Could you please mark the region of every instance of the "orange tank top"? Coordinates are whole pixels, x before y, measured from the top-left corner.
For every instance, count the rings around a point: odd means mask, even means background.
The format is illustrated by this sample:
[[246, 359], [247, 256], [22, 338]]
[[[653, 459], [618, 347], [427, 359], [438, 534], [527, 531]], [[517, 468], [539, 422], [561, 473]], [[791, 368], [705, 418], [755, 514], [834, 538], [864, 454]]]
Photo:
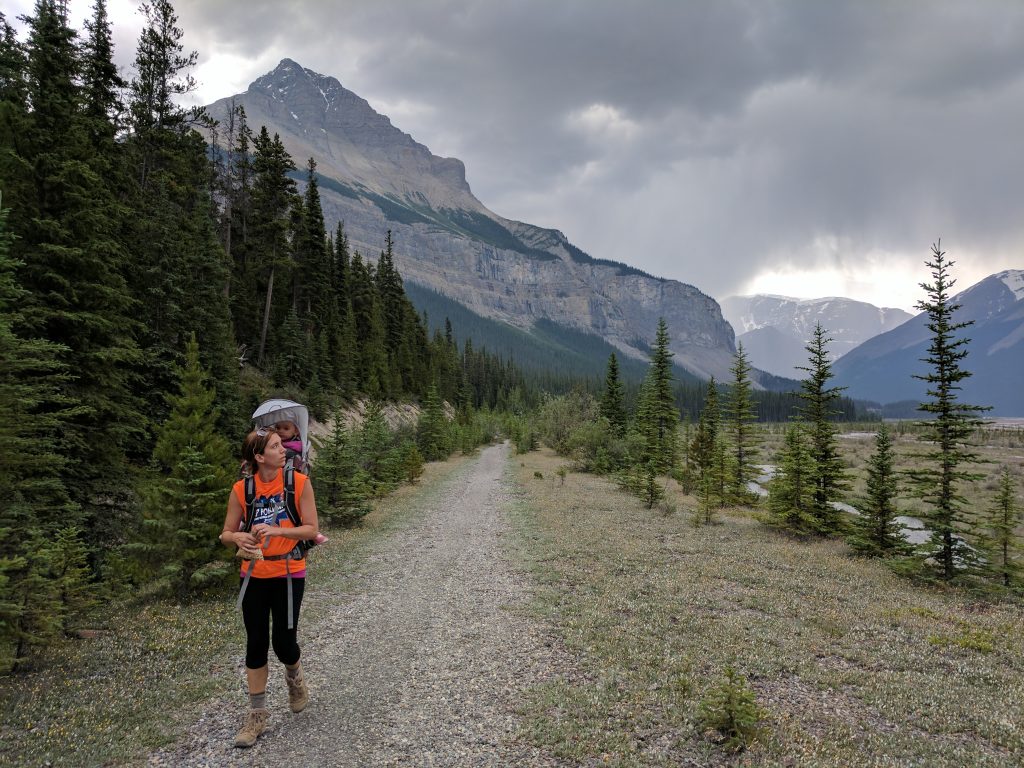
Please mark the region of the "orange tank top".
[[[253, 525], [264, 523], [283, 528], [295, 527], [289, 518], [285, 502], [283, 469], [270, 482], [264, 483], [255, 473], [256, 491], [252, 511], [246, 509], [244, 480], [237, 481], [233, 487], [233, 492], [238, 499], [243, 511], [243, 522], [253, 513]], [[305, 559], [283, 560], [257, 560], [252, 573], [252, 578], [270, 578], [285, 577], [289, 571], [293, 577], [305, 576]], [[288, 554], [297, 544], [298, 540], [277, 536], [272, 536], [264, 541], [263, 552], [265, 557]], [[308, 480], [306, 475], [294, 472], [296, 509], [301, 509], [300, 503], [303, 491]], [[243, 577], [248, 567], [248, 562], [244, 561], [240, 570]]]

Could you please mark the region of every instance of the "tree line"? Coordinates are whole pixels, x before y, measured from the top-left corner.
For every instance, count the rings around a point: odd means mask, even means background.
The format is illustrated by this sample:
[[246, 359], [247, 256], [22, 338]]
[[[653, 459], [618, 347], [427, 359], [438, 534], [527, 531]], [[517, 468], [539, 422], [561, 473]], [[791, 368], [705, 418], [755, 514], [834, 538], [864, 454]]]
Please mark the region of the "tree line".
[[[407, 296], [394, 262], [395, 243], [389, 233], [375, 260], [350, 249], [343, 225], [325, 231], [314, 160], [309, 158], [302, 193], [293, 178], [295, 167], [278, 136], [250, 129], [240, 108], [220, 127], [200, 109], [183, 110], [175, 101], [196, 87], [190, 72], [198, 56], [183, 50], [177, 17], [169, 0], [146, 1], [131, 80], [122, 78], [113, 62], [112, 32], [104, 0], [96, 0], [82, 31], [71, 28], [65, 2], [39, 0], [24, 21], [24, 41], [0, 12], [0, 396], [13, 430], [0, 445], [0, 477], [10, 500], [0, 511], [0, 669], [67, 632], [95, 602], [129, 588], [169, 589], [181, 595], [216, 581], [230, 568], [214, 545], [228, 487], [238, 470], [233, 453], [255, 405], [270, 394], [296, 397], [322, 418], [358, 398], [374, 402], [398, 398], [452, 403], [457, 419], [384, 437], [372, 407], [365, 428], [351, 428], [346, 439], [358, 447], [362, 483], [329, 494], [325, 519], [349, 520], [364, 501], [403, 480], [414, 480], [423, 455], [436, 458], [492, 435], [491, 409], [528, 407], [537, 397], [514, 365], [466, 342], [460, 347], [450, 326], [432, 336]], [[325, 444], [324, 476], [351, 460], [336, 435]]]

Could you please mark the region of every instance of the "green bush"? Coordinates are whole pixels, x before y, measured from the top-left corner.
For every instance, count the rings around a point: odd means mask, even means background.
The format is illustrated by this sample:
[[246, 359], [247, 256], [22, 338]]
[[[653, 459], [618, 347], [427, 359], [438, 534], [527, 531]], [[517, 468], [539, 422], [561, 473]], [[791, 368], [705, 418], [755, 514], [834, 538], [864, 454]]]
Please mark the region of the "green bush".
[[537, 418], [538, 430], [543, 441], [560, 455], [569, 456], [572, 450], [572, 435], [578, 429], [597, 420], [599, 415], [599, 406], [592, 396], [585, 392], [575, 391], [568, 394], [555, 397], [547, 397], [540, 407]]
[[763, 735], [760, 723], [766, 716], [766, 712], [756, 704], [755, 696], [746, 679], [730, 666], [725, 668], [725, 678], [721, 683], [710, 690], [699, 705], [697, 717], [698, 726], [707, 731], [717, 732], [723, 738], [722, 744], [726, 749], [736, 752], [741, 751]]
[[607, 419], [601, 417], [596, 420], [581, 424], [572, 431], [567, 442], [568, 454], [573, 460], [573, 467], [576, 471], [600, 474], [607, 474], [618, 471], [628, 464], [628, 451], [627, 442], [624, 438], [616, 436]]

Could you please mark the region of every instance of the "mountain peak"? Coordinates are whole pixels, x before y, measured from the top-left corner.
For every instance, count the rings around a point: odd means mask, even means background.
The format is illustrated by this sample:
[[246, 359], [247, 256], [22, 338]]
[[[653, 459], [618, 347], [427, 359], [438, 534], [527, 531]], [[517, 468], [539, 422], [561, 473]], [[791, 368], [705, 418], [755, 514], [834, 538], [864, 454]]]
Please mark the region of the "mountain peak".
[[1024, 300], [1024, 270], [1014, 269], [1009, 270], [1005, 270], [994, 275], [997, 279], [1001, 280], [1014, 295], [1018, 301]]

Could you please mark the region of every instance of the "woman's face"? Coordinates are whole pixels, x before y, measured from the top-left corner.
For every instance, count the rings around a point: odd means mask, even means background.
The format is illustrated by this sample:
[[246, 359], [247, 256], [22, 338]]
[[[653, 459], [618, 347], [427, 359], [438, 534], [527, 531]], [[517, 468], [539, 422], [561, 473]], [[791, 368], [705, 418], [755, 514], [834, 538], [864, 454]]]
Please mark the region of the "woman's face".
[[286, 451], [282, 443], [281, 437], [277, 434], [273, 434], [269, 439], [262, 454], [256, 454], [257, 461], [263, 466], [269, 469], [276, 469], [284, 466], [286, 459]]

